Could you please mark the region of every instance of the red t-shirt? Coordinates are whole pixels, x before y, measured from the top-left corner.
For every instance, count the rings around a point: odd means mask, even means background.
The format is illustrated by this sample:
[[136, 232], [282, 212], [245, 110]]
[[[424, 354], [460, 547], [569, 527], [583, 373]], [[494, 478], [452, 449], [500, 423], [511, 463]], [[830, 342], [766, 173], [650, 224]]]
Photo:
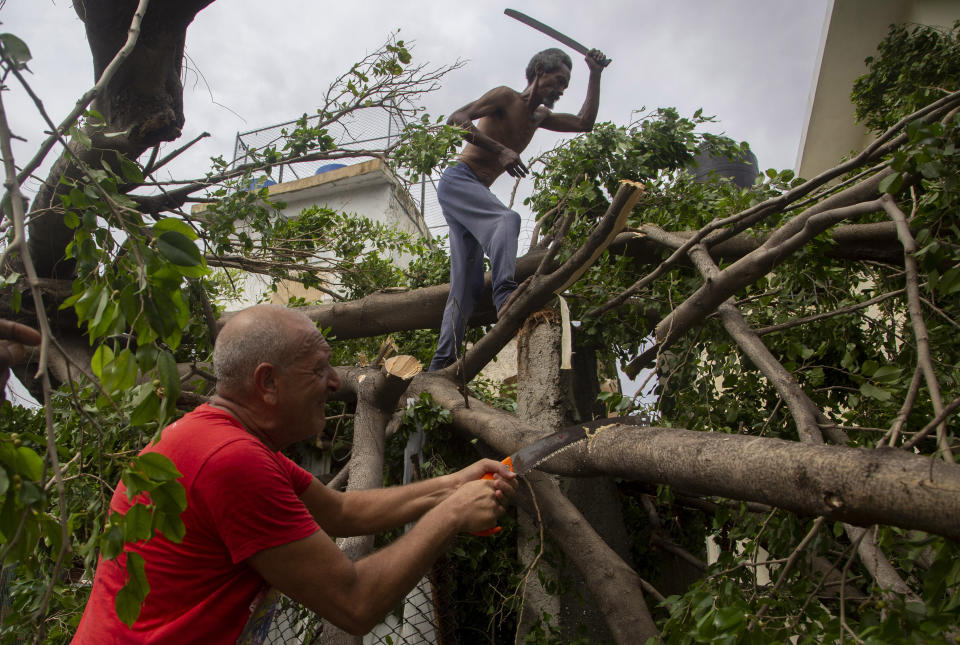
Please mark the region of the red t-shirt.
[[[182, 474], [188, 505], [181, 517], [187, 531], [181, 544], [174, 544], [159, 534], [148, 541], [126, 546], [144, 557], [146, 574], [150, 589], [137, 620], [130, 629], [117, 617], [114, 602], [117, 593], [125, 582], [124, 555], [98, 564], [90, 599], [72, 642], [77, 645], [101, 645], [139, 643], [182, 645], [188, 643], [235, 643], [248, 618], [252, 602], [266, 583], [245, 561], [258, 551], [307, 537], [320, 529], [299, 498], [313, 477], [282, 454], [273, 452], [247, 431], [230, 414], [204, 404], [163, 430], [161, 439], [143, 452], [158, 452], [170, 458]], [[125, 514], [131, 505], [122, 482], [112, 498], [111, 509]]]

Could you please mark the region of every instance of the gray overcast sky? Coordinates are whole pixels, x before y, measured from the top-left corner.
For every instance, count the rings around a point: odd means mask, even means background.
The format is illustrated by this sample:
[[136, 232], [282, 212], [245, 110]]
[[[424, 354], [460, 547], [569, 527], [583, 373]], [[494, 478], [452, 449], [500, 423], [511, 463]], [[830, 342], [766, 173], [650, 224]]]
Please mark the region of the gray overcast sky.
[[[199, 14], [187, 33], [188, 70], [185, 74], [185, 129], [179, 144], [206, 130], [213, 135], [169, 168], [179, 178], [200, 176], [210, 156], [232, 154], [234, 134], [313, 113], [321, 91], [363, 54], [376, 48], [392, 30], [400, 29], [400, 37], [415, 44], [414, 61], [446, 64], [462, 58], [468, 64], [448, 77], [442, 89], [424, 98], [431, 115], [445, 115], [498, 84], [522, 89], [524, 66], [532, 54], [556, 42], [503, 14], [504, 4], [483, 1], [454, 5], [422, 1], [361, 0], [353, 2], [218, 0]], [[507, 0], [511, 6], [556, 28], [588, 46], [601, 48], [614, 61], [603, 75], [599, 119], [628, 123], [634, 110], [675, 105], [687, 117], [700, 107], [720, 121], [709, 129], [751, 143], [762, 168], [793, 168], [829, 0], [598, 0], [594, 2]], [[73, 107], [76, 98], [94, 82], [83, 27], [68, 0], [7, 0], [0, 12], [1, 29], [24, 38], [33, 54], [31, 83], [56, 123]], [[32, 105], [16, 87], [3, 98], [14, 132], [29, 142], [16, 144], [15, 154], [21, 163], [31, 156], [42, 139], [42, 124]], [[554, 109], [576, 113], [584, 96], [587, 67], [576, 53], [572, 85]], [[553, 146], [557, 138], [542, 131], [523, 155], [528, 159]], [[504, 175], [495, 186], [497, 193], [509, 193], [512, 181]]]
[[[171, 149], [206, 130], [212, 135], [167, 168], [179, 179], [201, 177], [211, 156], [231, 157], [236, 133], [294, 119], [316, 109], [318, 98], [329, 82], [367, 52], [376, 49], [392, 30], [400, 29], [400, 38], [415, 44], [414, 61], [442, 65], [462, 58], [467, 64], [447, 77], [443, 88], [425, 98], [424, 104], [431, 116], [445, 115], [497, 85], [523, 89], [525, 63], [539, 50], [557, 45], [553, 40], [503, 15], [505, 6], [527, 13], [590, 47], [600, 48], [614, 61], [603, 74], [599, 119], [625, 124], [643, 107], [675, 106], [687, 117], [700, 107], [719, 120], [709, 130], [750, 142], [762, 168], [794, 168], [829, 0], [596, 0], [592, 3], [567, 0], [508, 0], [509, 5], [483, 1], [454, 5], [422, 0], [359, 0], [352, 2], [218, 0], [200, 13], [186, 34], [185, 123], [182, 139], [166, 146]], [[28, 43], [33, 55], [30, 82], [55, 123], [59, 123], [94, 81], [84, 29], [68, 0], [5, 0], [0, 11], [0, 31], [14, 33]], [[28, 141], [15, 141], [15, 158], [22, 164], [34, 155], [45, 128], [31, 101], [15, 86], [2, 97], [14, 133]], [[575, 53], [571, 86], [554, 109], [576, 113], [584, 96], [587, 68]], [[558, 137], [541, 131], [523, 155], [526, 160], [555, 145]], [[493, 188], [506, 202], [513, 182], [504, 175]], [[527, 231], [530, 219], [519, 199], [515, 207], [524, 216]], [[520, 197], [529, 192], [530, 181], [517, 192]]]

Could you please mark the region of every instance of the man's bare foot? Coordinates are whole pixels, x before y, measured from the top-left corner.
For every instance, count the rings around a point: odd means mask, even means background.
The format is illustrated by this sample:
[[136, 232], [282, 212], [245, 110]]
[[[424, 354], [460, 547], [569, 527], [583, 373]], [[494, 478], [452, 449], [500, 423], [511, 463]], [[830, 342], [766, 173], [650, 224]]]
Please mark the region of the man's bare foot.
[[498, 320], [502, 318], [506, 311], [530, 282], [531, 283], [532, 275], [521, 282], [513, 292], [511, 293], [498, 310], [497, 315]]

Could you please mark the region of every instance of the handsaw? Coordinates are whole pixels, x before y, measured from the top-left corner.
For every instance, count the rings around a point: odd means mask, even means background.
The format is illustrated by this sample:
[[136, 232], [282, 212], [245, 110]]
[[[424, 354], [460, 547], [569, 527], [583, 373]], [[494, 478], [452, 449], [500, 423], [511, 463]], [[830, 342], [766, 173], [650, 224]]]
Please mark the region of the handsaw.
[[[589, 49], [580, 43], [547, 25], [520, 12], [509, 8], [504, 10], [505, 14], [555, 39], [576, 51], [584, 55], [588, 53]], [[608, 66], [612, 59], [607, 59], [603, 66]]]
[[[574, 446], [592, 435], [602, 426], [618, 423], [618, 419], [602, 419], [600, 420], [567, 426], [549, 435], [524, 446], [501, 461], [519, 476], [526, 474], [547, 460]], [[474, 534], [480, 536], [488, 536], [499, 532], [502, 527], [496, 526]], [[487, 473], [482, 479], [493, 479], [493, 473]]]

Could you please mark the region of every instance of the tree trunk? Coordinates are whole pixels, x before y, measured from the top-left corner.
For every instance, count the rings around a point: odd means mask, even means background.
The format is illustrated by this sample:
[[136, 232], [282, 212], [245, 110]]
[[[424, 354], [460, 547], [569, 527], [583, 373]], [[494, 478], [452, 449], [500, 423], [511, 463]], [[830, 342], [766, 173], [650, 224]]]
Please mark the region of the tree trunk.
[[[624, 559], [630, 551], [615, 489], [608, 478], [558, 478], [545, 475], [535, 499], [541, 514], [538, 518], [533, 498], [523, 504], [528, 513], [521, 513], [519, 547], [526, 564], [532, 562], [541, 548], [550, 548], [540, 542], [538, 523], [557, 524], [574, 521], [588, 525], [590, 530], [559, 540], [552, 530], [549, 535], [557, 540], [575, 566], [555, 571], [540, 560], [537, 565], [541, 571], [528, 574], [518, 634], [518, 644], [541, 615], [548, 614], [556, 618], [562, 636], [567, 642], [588, 635], [597, 642], [615, 640], [621, 643], [633, 643], [638, 638], [657, 634], [640, 590], [639, 579]], [[528, 319], [518, 337], [518, 416], [547, 434], [556, 428], [591, 418], [598, 388], [596, 380], [596, 359], [592, 352], [583, 349], [576, 353], [575, 370], [561, 369], [561, 326], [559, 313], [548, 309], [536, 313]], [[609, 590], [595, 576], [596, 566], [625, 575], [625, 586], [616, 600], [608, 596]], [[547, 579], [557, 579], [564, 592], [559, 597], [547, 594], [540, 583], [541, 574]], [[577, 507], [571, 500], [579, 500], [583, 503]], [[581, 593], [588, 588], [592, 594]]]
[[[87, 165], [100, 169], [102, 159], [114, 166], [117, 152], [133, 159], [161, 141], [173, 141], [179, 137], [184, 122], [181, 75], [186, 30], [196, 14], [214, 0], [165, 0], [148, 5], [135, 48], [91, 106], [104, 117], [104, 125], [85, 126], [85, 131], [95, 145], [89, 150], [73, 142], [70, 150]], [[93, 59], [95, 77], [99, 78], [126, 40], [138, 0], [85, 0], [73, 3], [78, 15], [84, 22]], [[66, 227], [59, 212], [55, 211], [45, 216], [34, 219], [29, 225], [29, 249], [40, 277], [73, 278], [75, 262], [64, 259], [64, 250], [73, 237], [73, 230]], [[31, 210], [61, 206], [56, 195], [70, 188], [59, 183], [62, 175], [75, 180], [82, 174], [72, 156], [65, 152], [51, 168], [47, 180], [38, 192]]]
[[[415, 374], [420, 373], [421, 365], [411, 356], [396, 356], [387, 360], [381, 370], [368, 369], [359, 379], [356, 415], [354, 419], [354, 434], [347, 491], [377, 488], [382, 487], [386, 429], [397, 403]], [[373, 551], [374, 535], [347, 537], [337, 541], [338, 545], [351, 560], [359, 560]], [[325, 645], [361, 645], [362, 637], [349, 634], [324, 619], [321, 642]]]

